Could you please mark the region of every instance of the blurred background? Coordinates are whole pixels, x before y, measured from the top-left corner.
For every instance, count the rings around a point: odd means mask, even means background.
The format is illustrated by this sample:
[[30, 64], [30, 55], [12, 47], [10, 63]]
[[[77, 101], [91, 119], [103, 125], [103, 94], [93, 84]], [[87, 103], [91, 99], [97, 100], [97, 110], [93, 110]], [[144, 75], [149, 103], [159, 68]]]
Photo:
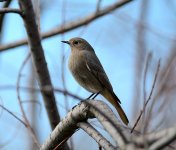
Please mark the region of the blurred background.
[[[176, 1], [172, 0], [154, 0], [135, 0], [87, 24], [62, 34], [58, 34], [42, 40], [42, 44], [52, 81], [54, 87], [67, 90], [72, 93], [84, 98], [88, 97], [91, 94], [79, 86], [72, 76], [68, 69], [68, 60], [70, 52], [69, 46], [61, 43], [61, 40], [68, 40], [74, 37], [81, 37], [85, 39], [92, 45], [104, 68], [112, 84], [114, 91], [121, 101], [122, 106], [128, 117], [130, 122], [130, 128], [134, 125], [139, 114], [152, 91], [151, 98], [136, 128], [142, 133], [146, 133], [172, 126], [176, 122], [173, 116], [176, 115], [176, 100], [175, 98], [176, 94], [175, 90], [176, 86], [176, 32], [175, 28], [176, 22]], [[34, 149], [32, 140], [28, 130], [24, 127], [25, 126], [2, 108], [2, 106], [9, 110], [15, 115], [22, 119], [22, 115], [18, 101], [16, 88], [18, 78], [20, 81], [20, 87], [38, 87], [36, 76], [31, 59], [24, 63], [30, 51], [28, 45], [19, 46], [9, 49], [1, 50], [2, 46], [27, 38], [26, 31], [22, 19], [18, 14], [0, 14], [0, 104], [1, 105], [0, 112], [0, 149], [6, 150], [13, 149]], [[35, 11], [38, 15], [37, 19], [39, 23], [41, 34], [56, 28], [63, 27], [69, 24], [73, 21], [78, 22], [86, 17], [113, 5], [119, 1], [113, 0], [89, 0], [85, 1], [79, 0], [40, 0], [39, 2], [34, 0]], [[25, 90], [20, 90], [20, 94], [25, 112], [41, 144], [49, 135], [51, 130], [42, 98], [40, 92]], [[94, 149], [98, 149], [98, 145], [83, 131], [80, 130], [74, 134], [69, 142], [74, 150], [85, 149], [83, 150]], [[55, 94], [60, 115], [62, 119], [71, 108], [79, 103], [79, 101], [57, 92]], [[91, 121], [98, 130], [111, 140], [109, 136], [101, 127], [96, 120]], [[9, 8], [18, 8], [18, 0], [9, 0]], [[98, 96], [96, 99], [105, 101], [103, 97]], [[0, 7], [3, 8], [6, 2], [1, 2]], [[159, 71], [156, 70], [160, 59], [160, 64]], [[154, 79], [158, 75], [154, 87], [153, 85]], [[115, 109], [109, 104], [112, 109], [116, 113]]]

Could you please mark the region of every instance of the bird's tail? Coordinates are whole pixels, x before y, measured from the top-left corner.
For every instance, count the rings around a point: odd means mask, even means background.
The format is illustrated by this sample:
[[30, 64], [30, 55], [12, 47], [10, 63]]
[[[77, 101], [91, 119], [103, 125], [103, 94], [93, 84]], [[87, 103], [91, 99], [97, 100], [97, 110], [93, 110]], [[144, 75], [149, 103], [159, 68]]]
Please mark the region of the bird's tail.
[[119, 103], [120, 103], [120, 101], [117, 96], [116, 96], [114, 92], [111, 92], [106, 89], [106, 90], [103, 91], [102, 95], [115, 107], [120, 117], [124, 124], [128, 125], [129, 122], [127, 117], [125, 113]]

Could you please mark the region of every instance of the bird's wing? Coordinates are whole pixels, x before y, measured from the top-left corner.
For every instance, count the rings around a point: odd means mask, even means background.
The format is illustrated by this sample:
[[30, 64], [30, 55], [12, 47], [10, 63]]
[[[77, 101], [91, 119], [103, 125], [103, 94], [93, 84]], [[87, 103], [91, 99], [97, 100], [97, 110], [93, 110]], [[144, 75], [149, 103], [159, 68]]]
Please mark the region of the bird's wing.
[[88, 69], [99, 82], [102, 86], [106, 88], [115, 98], [120, 104], [121, 102], [118, 97], [114, 94], [113, 89], [109, 80], [104, 70], [104, 69], [95, 53], [94, 52], [90, 53], [90, 52], [86, 55], [84, 56], [86, 56], [85, 61], [87, 69]]
[[110, 91], [113, 91], [112, 87], [108, 78], [105, 72], [103, 67], [100, 62], [98, 58], [93, 51], [90, 55], [90, 52], [87, 56], [86, 54], [86, 60], [85, 58], [86, 64], [86, 66], [88, 69], [95, 77], [102, 85]]

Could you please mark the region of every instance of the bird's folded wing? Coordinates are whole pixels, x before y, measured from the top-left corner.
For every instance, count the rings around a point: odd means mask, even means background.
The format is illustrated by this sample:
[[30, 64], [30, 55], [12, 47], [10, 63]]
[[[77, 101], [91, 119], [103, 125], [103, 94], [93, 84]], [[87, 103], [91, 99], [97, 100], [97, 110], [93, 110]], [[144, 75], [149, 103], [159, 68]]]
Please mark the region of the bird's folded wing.
[[109, 80], [104, 70], [104, 69], [96, 55], [93, 53], [89, 53], [88, 56], [87, 54], [85, 59], [84, 59], [86, 62], [85, 61], [87, 69], [90, 71], [99, 82], [102, 86], [106, 88], [106, 90], [107, 90], [113, 95], [115, 95], [116, 98], [119, 103], [121, 103], [121, 102], [118, 97], [114, 94], [113, 90], [113, 89]]
[[88, 69], [95, 77], [101, 84], [109, 90], [112, 91], [112, 87], [108, 78], [104, 70], [104, 69], [99, 60], [96, 56], [97, 55], [93, 55], [92, 53], [92, 56], [86, 57], [85, 62], [86, 60], [86, 66]]

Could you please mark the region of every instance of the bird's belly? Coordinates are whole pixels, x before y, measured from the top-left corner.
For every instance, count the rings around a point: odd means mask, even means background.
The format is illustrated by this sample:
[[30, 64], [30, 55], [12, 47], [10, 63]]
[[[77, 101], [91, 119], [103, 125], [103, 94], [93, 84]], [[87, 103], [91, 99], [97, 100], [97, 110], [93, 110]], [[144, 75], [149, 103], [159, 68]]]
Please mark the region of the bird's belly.
[[87, 72], [86, 74], [84, 71], [79, 71], [79, 73], [74, 73], [73, 71], [73, 75], [79, 84], [84, 88], [90, 92], [95, 93], [96, 93], [102, 90], [102, 88], [99, 82], [97, 82], [97, 78], [96, 80], [94, 76], [92, 76], [92, 74]]
[[85, 62], [77, 62], [73, 63], [73, 60], [71, 64], [69, 61], [69, 68], [72, 73], [72, 74], [78, 83], [84, 88], [90, 92], [94, 93], [98, 93], [98, 92], [102, 91], [102, 86], [98, 80], [96, 78], [88, 69], [84, 63]]

